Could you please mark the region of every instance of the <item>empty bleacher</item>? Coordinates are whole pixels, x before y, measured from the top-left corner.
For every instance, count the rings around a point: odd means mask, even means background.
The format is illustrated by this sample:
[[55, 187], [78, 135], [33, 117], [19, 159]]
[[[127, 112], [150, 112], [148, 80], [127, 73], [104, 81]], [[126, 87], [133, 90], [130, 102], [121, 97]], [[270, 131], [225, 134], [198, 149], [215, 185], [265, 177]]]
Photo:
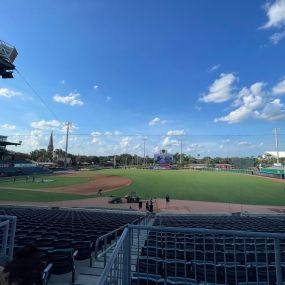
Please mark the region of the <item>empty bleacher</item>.
[[[162, 215], [155, 218], [154, 226], [161, 227], [180, 227], [181, 231], [170, 230], [158, 228], [149, 229], [147, 237], [137, 259], [135, 267], [131, 276], [132, 284], [148, 285], [155, 284], [249, 284], [277, 284], [277, 264], [281, 265], [280, 280], [285, 281], [285, 216], [262, 216], [258, 217], [246, 216], [221, 216], [199, 215]], [[192, 232], [182, 231], [191, 228]]]
[[[51, 263], [50, 272], [53, 275], [61, 275], [67, 273], [71, 273], [71, 281], [74, 281], [76, 268], [74, 263], [77, 261], [87, 260], [89, 265], [92, 266], [92, 256], [95, 250], [95, 244], [98, 238], [103, 235], [130, 223], [136, 223], [143, 219], [141, 215], [130, 213], [123, 214], [109, 212], [72, 210], [40, 208], [10, 207], [0, 207], [0, 214], [5, 215], [17, 216], [17, 223], [14, 252], [28, 244], [32, 244], [36, 245], [40, 252], [43, 262], [43, 269], [48, 267]], [[115, 236], [109, 235], [107, 242], [111, 243]], [[119, 235], [123, 230], [119, 232], [115, 234]]]

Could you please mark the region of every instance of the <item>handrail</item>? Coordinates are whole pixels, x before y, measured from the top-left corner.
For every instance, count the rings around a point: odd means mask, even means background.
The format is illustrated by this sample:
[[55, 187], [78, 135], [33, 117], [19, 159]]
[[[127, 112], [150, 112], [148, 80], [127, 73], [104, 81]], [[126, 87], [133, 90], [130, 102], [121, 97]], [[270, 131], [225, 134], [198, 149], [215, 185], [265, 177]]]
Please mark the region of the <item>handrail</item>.
[[107, 280], [109, 272], [111, 271], [112, 266], [114, 263], [116, 258], [117, 258], [119, 251], [123, 245], [123, 243], [125, 240], [129, 232], [128, 233], [129, 229], [127, 228], [125, 228], [117, 243], [115, 248], [110, 258], [107, 262], [102, 274], [99, 279], [97, 284], [105, 284], [102, 282], [105, 282]]
[[[8, 223], [7, 230], [5, 233], [6, 236], [3, 237], [3, 241], [2, 246], [3, 247], [7, 248], [8, 245], [8, 251], [7, 256], [8, 260], [12, 260], [13, 256], [14, 247], [14, 243], [16, 230], [16, 224], [17, 218], [16, 216], [0, 215], [0, 220], [4, 221], [0, 223], [0, 226], [5, 224]], [[8, 243], [8, 235], [10, 235], [9, 242], [9, 246]]]
[[[105, 238], [109, 238], [107, 237], [114, 235], [112, 234], [118, 234], [116, 233], [130, 225], [134, 225], [132, 224], [140, 219], [137, 219], [130, 224], [126, 224], [116, 229], [101, 236], [97, 238], [95, 245], [95, 259], [97, 256], [97, 252], [98, 254], [100, 242], [104, 240]], [[117, 235], [116, 236], [115, 238], [117, 239]]]
[[127, 227], [129, 225], [127, 224], [126, 224], [122, 226], [121, 227], [116, 229], [101, 236], [97, 238], [95, 245], [95, 257], [97, 257], [97, 252], [98, 254], [100, 242], [105, 240], [107, 238], [115, 233], [115, 234], [119, 231]]
[[181, 233], [187, 233], [191, 234], [192, 233], [201, 234], [222, 235], [226, 235], [242, 237], [255, 237], [278, 238], [284, 238], [285, 240], [285, 234], [278, 233], [256, 232], [247, 231], [229, 230], [208, 229], [202, 228], [192, 228], [172, 227], [150, 226], [145, 226], [131, 225], [130, 223], [129, 228], [132, 229], [136, 229], [152, 231], [168, 232]]

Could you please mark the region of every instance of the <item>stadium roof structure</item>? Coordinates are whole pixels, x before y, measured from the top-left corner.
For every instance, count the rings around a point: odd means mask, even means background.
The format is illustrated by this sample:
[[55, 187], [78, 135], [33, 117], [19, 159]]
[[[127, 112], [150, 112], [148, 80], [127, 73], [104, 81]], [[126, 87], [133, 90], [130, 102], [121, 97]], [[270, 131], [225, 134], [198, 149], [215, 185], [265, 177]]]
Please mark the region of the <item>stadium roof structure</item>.
[[[264, 154], [264, 156], [269, 155], [273, 156], [273, 157], [277, 158], [277, 151], [266, 151]], [[279, 154], [279, 158], [285, 158], [285, 151], [279, 151], [278, 154]]]
[[4, 78], [2, 79], [13, 78], [13, 71], [15, 70], [15, 66], [13, 63], [16, 58], [18, 54], [16, 48], [0, 40], [0, 77]]
[[9, 156], [10, 154], [10, 153], [7, 149], [6, 151], [6, 146], [11, 145], [18, 146], [16, 145], [21, 145], [22, 142], [20, 141], [17, 143], [7, 141], [7, 136], [0, 135], [0, 159], [3, 160], [4, 158], [4, 156]]

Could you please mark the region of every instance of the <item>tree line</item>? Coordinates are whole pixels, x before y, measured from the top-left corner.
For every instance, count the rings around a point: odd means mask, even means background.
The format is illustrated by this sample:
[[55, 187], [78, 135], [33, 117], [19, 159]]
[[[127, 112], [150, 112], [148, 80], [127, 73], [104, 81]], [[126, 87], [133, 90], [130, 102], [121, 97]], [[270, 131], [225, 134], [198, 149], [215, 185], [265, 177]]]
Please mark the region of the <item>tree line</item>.
[[[104, 166], [112, 166], [115, 164], [116, 166], [145, 165], [150, 165], [154, 163], [154, 159], [148, 156], [144, 157], [137, 155], [133, 155], [126, 153], [115, 155], [102, 156], [88, 155], [75, 155], [68, 152], [67, 156], [70, 160], [70, 165], [75, 166], [86, 163], [93, 165]], [[174, 159], [177, 165], [180, 165], [180, 161], [182, 162], [182, 166], [193, 164], [205, 164], [208, 166], [213, 166], [217, 164], [231, 164], [235, 158], [233, 157], [212, 157], [208, 156], [202, 157], [196, 157], [182, 153], [181, 161], [180, 158], [180, 153], [174, 153]], [[53, 161], [50, 153], [45, 149], [36, 149], [27, 154], [17, 152], [13, 153], [13, 158], [17, 160], [27, 159], [32, 160], [38, 162], [46, 162]], [[267, 166], [271, 165], [276, 162], [274, 158], [270, 156], [262, 157], [264, 156], [258, 156], [256, 157], [252, 156], [250, 157], [243, 157], [243, 159], [252, 159], [254, 162], [254, 166], [258, 166], [260, 165]], [[66, 152], [61, 149], [56, 149], [53, 156], [64, 158]], [[63, 160], [57, 161], [58, 165], [63, 165]], [[284, 159], [281, 159], [281, 163], [285, 163]]]

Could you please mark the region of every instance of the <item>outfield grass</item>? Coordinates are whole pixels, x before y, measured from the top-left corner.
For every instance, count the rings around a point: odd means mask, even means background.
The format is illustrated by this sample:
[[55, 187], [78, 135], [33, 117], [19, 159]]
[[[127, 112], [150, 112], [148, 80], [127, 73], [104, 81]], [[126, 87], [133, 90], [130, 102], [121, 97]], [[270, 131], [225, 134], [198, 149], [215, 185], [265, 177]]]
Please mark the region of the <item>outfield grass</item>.
[[243, 175], [227, 173], [209, 172], [199, 172], [179, 170], [168, 171], [162, 170], [139, 170], [111, 169], [107, 170], [96, 171], [97, 174], [102, 174], [124, 176], [128, 177], [133, 181], [131, 185], [111, 192], [106, 193], [106, 195], [114, 195], [123, 196], [132, 191], [136, 191], [140, 196], [146, 199], [153, 198], [165, 198], [167, 193], [173, 199], [232, 203], [258, 205], [285, 205], [285, 197], [284, 184], [267, 179], [248, 175]]
[[[33, 182], [31, 176], [27, 182], [26, 182], [24, 177], [16, 177], [16, 181], [14, 183], [13, 178], [9, 178], [8, 182], [7, 179], [8, 178], [0, 179], [0, 188], [4, 187], [11, 188], [20, 188], [31, 189], [52, 188], [61, 187], [65, 186], [78, 184], [90, 181], [95, 180], [94, 178], [76, 177], [67, 177], [52, 175], [49, 175], [45, 176], [35, 176], [35, 181]], [[42, 182], [42, 178], [44, 180], [51, 180], [47, 182]]]
[[93, 196], [80, 195], [72, 194], [57, 193], [43, 192], [37, 191], [21, 190], [1, 189], [0, 192], [0, 201], [11, 201], [32, 202], [52, 202], [69, 200], [82, 199], [88, 198]]

